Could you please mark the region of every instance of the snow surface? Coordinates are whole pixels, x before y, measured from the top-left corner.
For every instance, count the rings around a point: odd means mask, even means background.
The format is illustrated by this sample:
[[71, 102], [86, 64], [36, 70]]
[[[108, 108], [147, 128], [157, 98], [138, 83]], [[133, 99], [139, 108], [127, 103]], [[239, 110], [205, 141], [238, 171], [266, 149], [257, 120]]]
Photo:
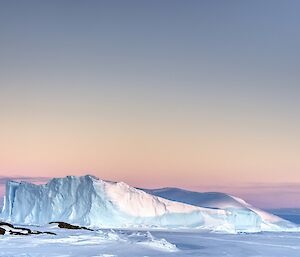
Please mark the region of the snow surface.
[[183, 232], [157, 231], [112, 230], [87, 231], [79, 230], [66, 230], [47, 226], [45, 227], [27, 227], [33, 230], [50, 231], [58, 235], [43, 235], [17, 236], [5, 235], [0, 237], [0, 257], [75, 257], [162, 257], [166, 256], [175, 257], [187, 257], [191, 256], [206, 257], [299, 257], [300, 245], [300, 233], [272, 232], [266, 232], [250, 234], [226, 234], [203, 232], [193, 232], [189, 231]]
[[132, 187], [122, 182], [114, 182], [104, 181], [88, 175], [80, 177], [70, 176], [63, 178], [55, 178], [44, 185], [37, 185], [24, 182], [7, 182], [6, 193], [1, 219], [16, 224], [45, 225], [52, 221], [61, 221], [86, 226], [108, 228], [119, 228], [150, 227], [174, 229], [185, 228], [230, 232], [290, 231], [299, 229], [295, 225], [278, 217], [262, 211], [251, 206], [240, 199], [229, 196], [232, 203], [222, 201], [222, 205], [203, 207], [194, 203], [181, 201], [174, 199], [169, 200]]

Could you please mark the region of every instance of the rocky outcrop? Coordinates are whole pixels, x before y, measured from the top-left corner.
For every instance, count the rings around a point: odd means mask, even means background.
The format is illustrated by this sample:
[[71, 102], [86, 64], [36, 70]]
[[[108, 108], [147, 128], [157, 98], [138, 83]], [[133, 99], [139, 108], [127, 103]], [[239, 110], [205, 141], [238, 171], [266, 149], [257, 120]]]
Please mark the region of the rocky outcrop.
[[16, 227], [13, 225], [9, 223], [5, 222], [0, 222], [0, 235], [8, 234], [13, 235], [19, 235], [23, 236], [30, 235], [36, 234], [35, 235], [39, 234], [43, 234], [56, 235], [55, 233], [51, 232], [44, 232], [33, 230], [27, 228], [21, 227]]
[[94, 230], [87, 228], [87, 227], [74, 225], [64, 222], [51, 222], [48, 224], [57, 224], [58, 227], [64, 229], [78, 230], [82, 229], [80, 230], [85, 230], [94, 231]]

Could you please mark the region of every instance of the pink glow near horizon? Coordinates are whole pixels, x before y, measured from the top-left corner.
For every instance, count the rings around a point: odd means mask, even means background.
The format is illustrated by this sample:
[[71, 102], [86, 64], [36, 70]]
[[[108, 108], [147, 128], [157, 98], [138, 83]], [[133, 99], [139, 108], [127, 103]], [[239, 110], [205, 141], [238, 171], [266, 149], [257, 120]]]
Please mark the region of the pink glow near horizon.
[[[298, 195], [300, 195], [300, 184], [293, 183], [295, 184], [253, 184], [235, 185], [227, 186], [217, 185], [187, 186], [181, 187], [177, 185], [147, 184], [129, 184], [132, 186], [144, 188], [148, 188], [153, 189], [163, 187], [177, 187], [188, 190], [199, 192], [221, 192], [225, 193], [242, 198], [244, 200], [253, 205], [264, 209], [281, 208], [300, 208], [300, 204], [298, 201]], [[46, 184], [49, 178], [36, 178], [26, 178], [25, 181], [30, 182], [37, 184]], [[0, 186], [0, 197], [2, 198], [5, 194], [5, 185], [3, 182]], [[11, 180], [18, 181], [24, 181], [24, 178], [19, 178], [11, 178]]]

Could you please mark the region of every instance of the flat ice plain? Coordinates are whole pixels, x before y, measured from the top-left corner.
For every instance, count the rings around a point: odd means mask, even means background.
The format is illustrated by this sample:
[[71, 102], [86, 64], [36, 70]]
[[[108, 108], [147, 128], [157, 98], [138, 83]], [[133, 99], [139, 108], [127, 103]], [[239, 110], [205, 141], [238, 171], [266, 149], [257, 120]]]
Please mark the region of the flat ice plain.
[[54, 257], [80, 257], [134, 257], [168, 256], [227, 257], [288, 257], [300, 257], [300, 233], [271, 232], [267, 232], [248, 234], [224, 234], [208, 232], [190, 232], [160, 231], [108, 230], [91, 231], [75, 230], [69, 230], [46, 227], [45, 228], [39, 227], [38, 230], [55, 232], [58, 235], [37, 235], [19, 236], [5, 235], [0, 237], [0, 257], [7, 257], [17, 256], [28, 257], [41, 257], [45, 256]]

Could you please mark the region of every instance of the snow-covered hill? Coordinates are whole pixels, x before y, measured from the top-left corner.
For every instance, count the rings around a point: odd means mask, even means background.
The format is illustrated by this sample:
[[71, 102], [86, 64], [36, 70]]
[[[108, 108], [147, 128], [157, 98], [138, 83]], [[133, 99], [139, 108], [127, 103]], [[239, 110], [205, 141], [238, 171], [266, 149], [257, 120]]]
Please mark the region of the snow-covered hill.
[[175, 199], [170, 200], [156, 196], [130, 186], [122, 182], [114, 182], [104, 181], [91, 176], [85, 176], [79, 177], [70, 176], [63, 178], [54, 178], [44, 185], [37, 185], [24, 182], [7, 182], [5, 199], [1, 218], [10, 223], [43, 225], [53, 221], [60, 221], [87, 226], [104, 227], [149, 227], [172, 228], [193, 228], [232, 232], [241, 231], [253, 232], [265, 230], [285, 230], [294, 229], [294, 225], [286, 221], [274, 219], [265, 218], [263, 214], [259, 213], [240, 199], [234, 198], [237, 202], [233, 205], [229, 204], [212, 208], [206, 208], [191, 202], [185, 203]]
[[233, 197], [227, 194], [218, 192], [195, 192], [182, 189], [178, 188], [162, 188], [158, 189], [141, 189], [150, 194], [164, 198], [174, 201], [185, 203], [196, 206], [211, 208], [220, 208], [218, 209], [227, 208], [242, 208], [245, 206], [242, 204]]
[[232, 196], [224, 193], [216, 192], [196, 192], [185, 190], [178, 188], [163, 188], [159, 189], [141, 189], [150, 194], [174, 201], [202, 207], [227, 210], [234, 209], [242, 209], [246, 211], [252, 211], [258, 215], [261, 218], [262, 222], [261, 226], [263, 231], [270, 231], [279, 230], [282, 228], [292, 228], [296, 226], [294, 224], [277, 216], [252, 206], [243, 200], [237, 197]]

